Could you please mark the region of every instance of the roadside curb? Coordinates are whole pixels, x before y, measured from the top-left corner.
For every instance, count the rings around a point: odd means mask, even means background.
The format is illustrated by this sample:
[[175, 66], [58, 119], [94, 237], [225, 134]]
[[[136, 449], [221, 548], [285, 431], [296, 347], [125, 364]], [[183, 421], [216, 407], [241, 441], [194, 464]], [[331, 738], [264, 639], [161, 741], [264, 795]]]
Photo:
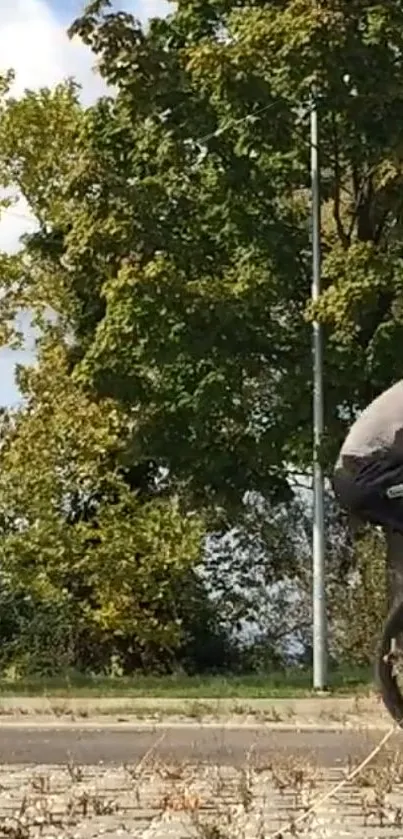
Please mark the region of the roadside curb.
[[212, 720], [197, 721], [185, 719], [156, 721], [135, 719], [117, 721], [109, 720], [105, 717], [89, 720], [65, 718], [39, 717], [16, 717], [9, 719], [0, 719], [0, 735], [2, 730], [34, 730], [55, 731], [60, 730], [83, 731], [87, 730], [100, 731], [150, 732], [184, 730], [268, 731], [290, 733], [315, 732], [319, 734], [328, 732], [343, 733], [350, 731], [360, 731], [364, 732], [375, 731], [380, 732], [387, 731], [391, 726], [391, 721], [383, 719], [378, 721], [370, 720], [347, 723], [301, 722], [290, 724], [268, 722], [218, 719]]
[[371, 729], [382, 730], [392, 723], [379, 698], [374, 695], [359, 697], [342, 697], [326, 696], [291, 699], [210, 699], [138, 697], [64, 697], [38, 696], [34, 697], [8, 696], [0, 697], [0, 727], [61, 727], [123, 729], [188, 727], [193, 728], [206, 727], [268, 729], [279, 731]]
[[67, 706], [85, 708], [89, 711], [93, 709], [103, 709], [107, 711], [112, 708], [147, 708], [151, 710], [161, 710], [180, 707], [187, 708], [197, 706], [225, 711], [236, 708], [253, 712], [270, 709], [286, 710], [291, 709], [297, 713], [309, 711], [318, 712], [331, 709], [347, 712], [368, 711], [374, 712], [382, 705], [379, 698], [376, 694], [360, 696], [343, 696], [327, 695], [292, 698], [278, 698], [264, 697], [254, 698], [232, 697], [218, 698], [188, 697], [120, 696], [83, 697], [75, 695], [55, 696], [45, 694], [33, 696], [14, 695], [0, 695], [0, 709], [12, 709], [21, 707], [35, 711], [57, 706], [63, 707]]

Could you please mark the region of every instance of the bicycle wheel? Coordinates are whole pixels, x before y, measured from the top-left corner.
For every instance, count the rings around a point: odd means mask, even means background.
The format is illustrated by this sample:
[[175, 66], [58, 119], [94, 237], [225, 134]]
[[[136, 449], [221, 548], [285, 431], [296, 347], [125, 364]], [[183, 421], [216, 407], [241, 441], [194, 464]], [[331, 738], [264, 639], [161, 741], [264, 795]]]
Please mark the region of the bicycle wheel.
[[403, 601], [394, 606], [386, 620], [376, 663], [376, 679], [384, 705], [394, 720], [403, 728]]

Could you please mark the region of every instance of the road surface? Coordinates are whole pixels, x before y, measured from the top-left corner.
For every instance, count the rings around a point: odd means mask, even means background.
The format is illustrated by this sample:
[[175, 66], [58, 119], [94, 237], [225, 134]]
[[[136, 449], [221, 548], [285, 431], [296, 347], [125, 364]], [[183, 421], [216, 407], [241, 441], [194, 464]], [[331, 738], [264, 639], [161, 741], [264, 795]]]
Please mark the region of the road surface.
[[[323, 767], [335, 767], [346, 764], [349, 757], [365, 757], [384, 735], [384, 731], [359, 731], [353, 730], [329, 731], [278, 731], [262, 728], [253, 729], [210, 727], [168, 727], [156, 730], [143, 728], [118, 729], [105, 726], [101, 728], [42, 726], [38, 729], [33, 726], [9, 727], [0, 725], [0, 763], [7, 765], [37, 764], [46, 765], [64, 765], [69, 757], [83, 765], [89, 766], [101, 763], [112, 765], [136, 762], [155, 745], [156, 754], [163, 760], [179, 762], [188, 761], [197, 763], [202, 761], [224, 766], [241, 766], [245, 761], [245, 757], [253, 748], [254, 760], [265, 763], [280, 755], [303, 755], [310, 758]], [[402, 733], [398, 730], [389, 742], [388, 749], [395, 754], [397, 749], [403, 749]]]

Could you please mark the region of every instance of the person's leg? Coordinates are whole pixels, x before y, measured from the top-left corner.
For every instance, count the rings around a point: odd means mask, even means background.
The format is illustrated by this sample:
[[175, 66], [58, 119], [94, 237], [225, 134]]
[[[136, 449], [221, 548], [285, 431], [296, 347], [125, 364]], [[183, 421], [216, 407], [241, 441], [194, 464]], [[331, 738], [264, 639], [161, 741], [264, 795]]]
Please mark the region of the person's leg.
[[335, 476], [334, 489], [341, 505], [360, 520], [383, 528], [385, 533], [387, 548], [386, 564], [388, 601], [390, 608], [403, 600], [403, 499], [399, 486], [403, 485], [403, 463], [387, 456], [366, 464], [356, 475]]
[[390, 610], [399, 603], [403, 601], [403, 533], [389, 527], [385, 527], [385, 532], [387, 548], [386, 563], [388, 604]]

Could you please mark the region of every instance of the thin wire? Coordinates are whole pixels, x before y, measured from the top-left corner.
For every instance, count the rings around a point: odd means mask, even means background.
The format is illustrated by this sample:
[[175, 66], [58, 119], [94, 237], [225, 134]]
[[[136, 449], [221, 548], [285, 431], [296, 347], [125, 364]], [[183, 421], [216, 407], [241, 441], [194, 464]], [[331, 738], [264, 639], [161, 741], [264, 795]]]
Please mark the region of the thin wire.
[[194, 140], [192, 138], [188, 138], [187, 142], [192, 142], [196, 145], [200, 145], [207, 142], [212, 139], [221, 135], [234, 126], [243, 124], [244, 122], [253, 121], [261, 114], [273, 108], [283, 101], [281, 98], [272, 102], [241, 118], [232, 118], [229, 122], [218, 128], [213, 132]]
[[[278, 99], [258, 109], [254, 112], [246, 115], [240, 118], [234, 118], [224, 125], [216, 129], [212, 132], [196, 139], [187, 138], [185, 142], [191, 142], [195, 145], [201, 145], [207, 142], [211, 139], [218, 137], [236, 125], [240, 125], [248, 121], [252, 122], [260, 115], [270, 110], [284, 100]], [[5, 208], [5, 215], [32, 222], [36, 222], [35, 218], [26, 214], [20, 213], [11, 209]]]
[[[261, 115], [272, 109], [285, 100], [280, 98], [240, 118], [233, 118], [224, 125], [205, 135], [195, 139], [191, 138], [186, 138], [185, 142], [192, 143], [196, 146], [206, 144], [209, 140], [220, 136], [229, 130], [229, 129], [247, 122], [253, 122]], [[34, 217], [6, 208], [5, 209], [5, 215], [34, 223], [37, 221]], [[305, 113], [308, 117], [312, 108], [308, 108]], [[1, 220], [1, 209], [0, 211], [0, 222]]]

